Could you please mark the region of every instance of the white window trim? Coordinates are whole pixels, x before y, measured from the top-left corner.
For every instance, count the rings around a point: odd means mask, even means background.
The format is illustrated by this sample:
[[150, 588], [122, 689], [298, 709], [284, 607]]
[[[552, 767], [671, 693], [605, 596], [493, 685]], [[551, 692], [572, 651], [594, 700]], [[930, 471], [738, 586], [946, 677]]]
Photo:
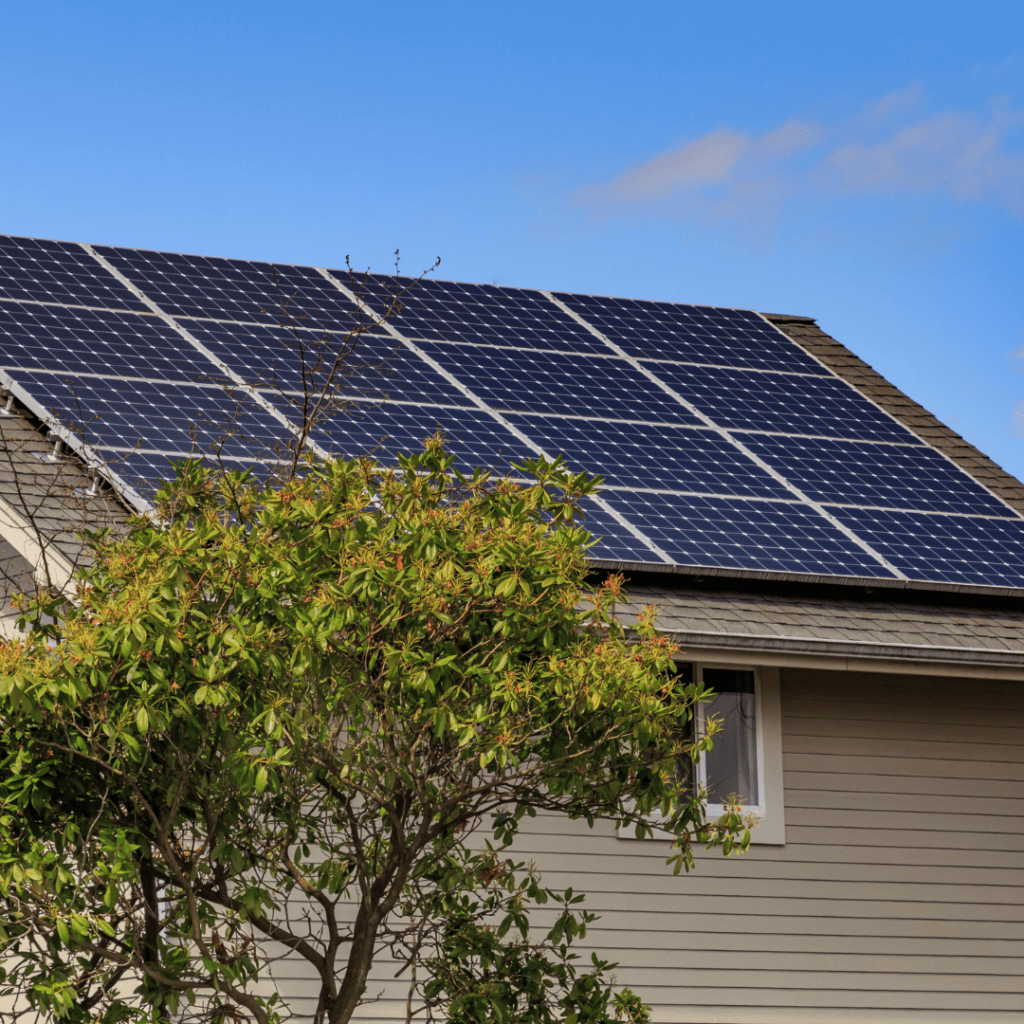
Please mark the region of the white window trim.
[[[748, 673], [752, 673], [754, 677], [756, 754], [758, 805], [740, 804], [743, 815], [756, 815], [759, 820], [766, 818], [767, 800], [764, 773], [764, 742], [765, 730], [762, 724], [764, 719], [763, 708], [761, 669], [754, 667], [697, 662], [693, 664], [694, 683], [702, 683], [704, 669], [720, 669]], [[696, 708], [697, 735], [704, 735], [710, 710], [706, 703], [699, 703]], [[699, 786], [707, 787], [707, 756], [702, 756], [695, 766], [696, 781]], [[726, 805], [709, 802], [706, 806], [708, 819], [720, 818], [726, 811]]]
[[[756, 807], [743, 808], [746, 812], [756, 814], [757, 820], [750, 830], [751, 844], [778, 846], [785, 845], [785, 818], [782, 749], [782, 724], [779, 668], [774, 666], [754, 667], [757, 720], [757, 743], [760, 804]], [[699, 682], [701, 670], [707, 668], [751, 670], [751, 665], [735, 665], [722, 662], [694, 662], [694, 679]], [[707, 804], [707, 817], [713, 820], [725, 811], [720, 805]], [[619, 839], [636, 839], [635, 828], [630, 826], [617, 831]], [[657, 820], [652, 820], [655, 839], [668, 839], [671, 835], [657, 827]], [[698, 771], [698, 780], [703, 781], [703, 759]], [[702, 713], [698, 712], [698, 722], [702, 722]]]

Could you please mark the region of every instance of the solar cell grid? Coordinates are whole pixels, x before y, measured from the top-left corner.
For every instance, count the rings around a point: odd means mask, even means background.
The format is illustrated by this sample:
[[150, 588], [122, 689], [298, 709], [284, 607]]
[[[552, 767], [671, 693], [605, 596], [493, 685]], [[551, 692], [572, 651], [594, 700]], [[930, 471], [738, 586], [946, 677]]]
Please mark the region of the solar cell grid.
[[680, 497], [641, 492], [628, 495], [611, 491], [603, 493], [604, 500], [627, 518], [679, 564], [757, 570], [869, 577], [892, 577], [885, 567], [810, 507], [797, 503], [768, 502], [729, 498]]
[[313, 268], [246, 261], [97, 246], [96, 250], [166, 312], [174, 316], [210, 318], [246, 322], [281, 323], [284, 301], [293, 315], [300, 317], [304, 314], [311, 327], [327, 326], [346, 331], [357, 324], [357, 315], [352, 302]]
[[182, 339], [170, 326], [156, 316], [6, 302], [0, 302], [0, 334], [4, 342], [0, 350], [0, 366], [7, 368], [44, 369], [69, 375], [90, 374], [155, 378], [199, 383], [221, 376], [216, 366]]
[[144, 447], [178, 452], [185, 456], [195, 452], [206, 454], [219, 444], [226, 455], [262, 457], [289, 437], [284, 425], [241, 393], [217, 386], [202, 386], [123, 379], [118, 380], [78, 375], [71, 382], [57, 375], [18, 370], [10, 376], [48, 411], [53, 411], [61, 423], [82, 437], [87, 444], [130, 448], [141, 441]]
[[396, 329], [408, 338], [473, 342], [486, 345], [580, 352], [605, 352], [608, 347], [537, 291], [482, 285], [469, 285], [435, 280], [357, 275], [354, 279], [340, 278], [378, 312], [400, 292], [401, 311], [389, 319]]
[[562, 453], [572, 467], [603, 476], [607, 485], [630, 488], [635, 487], [730, 495], [791, 498], [790, 492], [715, 431], [680, 427], [630, 424], [523, 415], [510, 413], [507, 419], [551, 454]]
[[990, 519], [912, 512], [833, 508], [834, 514], [911, 579], [990, 586], [1024, 587], [1024, 519]]
[[[351, 344], [347, 333], [336, 334], [324, 345], [322, 332], [300, 331], [298, 341], [294, 333], [274, 325], [219, 324], [183, 319], [180, 323], [199, 341], [248, 383], [292, 391], [303, 389], [304, 383], [320, 389], [331, 378], [337, 394], [448, 404], [466, 404], [464, 394], [424, 361], [395, 339], [361, 334]], [[337, 371], [332, 374], [335, 361], [340, 358]]]
[[585, 517], [581, 525], [589, 531], [599, 541], [588, 551], [588, 557], [614, 560], [650, 563], [663, 561], [654, 551], [589, 497], [580, 504]]
[[902, 508], [979, 515], [1016, 516], [1015, 512], [934, 449], [923, 446], [881, 444], [816, 438], [812, 439], [737, 434], [744, 444], [813, 499], [821, 502]]
[[51, 303], [81, 305], [113, 309], [144, 310], [146, 306], [120, 282], [100, 266], [96, 260], [77, 244], [0, 235], [0, 298], [20, 299]]
[[678, 361], [828, 375], [829, 371], [784, 335], [753, 312], [742, 310], [723, 310], [669, 303], [575, 295], [559, 292], [556, 297], [629, 354], [636, 357], [671, 359]]
[[661, 362], [647, 364], [655, 375], [719, 425], [730, 429], [838, 437], [853, 440], [870, 440], [915, 443], [917, 438], [840, 378], [753, 371], [738, 368], [726, 370], [707, 367], [683, 367]]
[[[541, 448], [607, 480], [603, 498], [680, 564], [835, 575], [889, 577], [884, 566], [809, 505], [791, 500], [791, 492], [539, 291], [428, 280], [414, 283], [394, 324], [436, 362]], [[1024, 587], [1024, 519], [752, 311], [558, 293], [557, 299], [634, 357], [683, 398], [838, 519], [912, 579]], [[58, 409], [65, 424], [80, 427], [130, 485], [148, 486], [171, 471], [164, 451], [205, 453], [220, 440], [232, 465], [258, 465], [294, 438], [277, 418], [239, 390], [213, 384], [221, 372], [81, 248], [75, 244], [0, 236], [0, 369], [44, 408]], [[105, 257], [233, 371], [248, 380], [264, 374], [265, 394], [281, 413], [298, 418], [295, 400], [304, 382], [292, 335], [280, 327], [282, 291], [309, 326], [336, 330], [340, 344], [359, 318], [354, 303], [312, 267], [278, 266], [279, 290], [269, 264], [98, 246]], [[481, 465], [503, 471], [535, 451], [421, 358], [389, 337], [363, 336], [345, 369], [344, 395], [358, 400], [319, 431], [319, 444], [341, 456], [368, 455], [393, 463], [396, 451], [418, 451], [425, 437], [441, 429], [462, 470]], [[602, 538], [592, 556], [656, 562], [658, 555], [591, 500], [587, 526]], [[334, 274], [380, 312], [396, 277]]]
[[479, 346], [446, 344], [423, 341], [418, 345], [493, 409], [559, 414], [694, 425], [700, 421], [679, 403], [661, 390], [652, 388], [648, 379], [625, 360], [619, 358], [504, 350]]
[[333, 418], [316, 436], [319, 443], [335, 454], [347, 457], [370, 455], [384, 463], [396, 463], [396, 452], [408, 454], [422, 450], [424, 440], [439, 431], [445, 436], [447, 451], [456, 458], [456, 467], [469, 473], [476, 468], [507, 470], [510, 463], [535, 458], [537, 454], [487, 413], [477, 409], [453, 409], [427, 405], [417, 406], [387, 404], [354, 406]]

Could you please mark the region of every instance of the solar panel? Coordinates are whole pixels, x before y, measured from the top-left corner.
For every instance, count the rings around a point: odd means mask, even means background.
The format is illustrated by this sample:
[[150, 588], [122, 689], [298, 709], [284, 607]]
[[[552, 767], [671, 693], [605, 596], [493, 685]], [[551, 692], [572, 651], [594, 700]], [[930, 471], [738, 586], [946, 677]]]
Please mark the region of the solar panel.
[[129, 376], [200, 383], [224, 376], [211, 362], [189, 346], [183, 346], [181, 337], [159, 317], [70, 307], [32, 305], [19, 302], [0, 302], [0, 335], [3, 339], [0, 361], [1, 367], [52, 371], [63, 375], [104, 374], [116, 377]]
[[565, 455], [570, 464], [593, 474], [602, 474], [608, 485], [629, 488], [659, 489], [725, 495], [791, 498], [790, 492], [715, 431], [657, 424], [643, 424], [509, 414], [508, 419], [525, 434], [546, 450]]
[[870, 577], [892, 576], [877, 560], [817, 513], [800, 502], [758, 502], [747, 499], [687, 496], [638, 491], [628, 494], [611, 491], [603, 493], [605, 501], [663, 549], [676, 563], [753, 570]]
[[97, 264], [79, 245], [54, 241], [0, 236], [0, 297], [44, 302], [141, 311], [147, 308], [131, 291]]
[[[0, 379], [39, 411], [53, 410], [63, 423], [77, 427], [98, 457], [141, 493], [168, 474], [170, 457], [204, 457], [268, 477], [295, 437], [284, 421], [297, 422], [307, 401], [329, 400], [334, 413], [311, 436], [320, 451], [347, 457], [370, 455], [393, 466], [398, 453], [418, 451], [425, 437], [441, 430], [460, 470], [486, 467], [503, 472], [542, 451], [605, 479], [601, 499], [584, 502], [596, 558], [732, 569], [1024, 587], [1024, 517], [753, 311], [411, 279], [332, 271], [342, 287], [314, 268], [102, 247], [0, 237]], [[411, 286], [389, 328], [361, 334], [350, 353], [350, 330], [373, 320], [405, 285]], [[343, 375], [325, 395], [326, 365], [343, 354]], [[297, 336], [280, 313], [282, 298], [300, 318]], [[117, 278], [119, 272], [143, 293], [144, 302]], [[368, 308], [360, 314], [348, 290], [359, 295]], [[321, 326], [331, 333], [321, 349]]]
[[163, 311], [174, 316], [222, 319], [245, 322], [280, 323], [285, 306], [317, 327], [328, 325], [345, 331], [357, 325], [358, 317], [354, 304], [312, 268], [128, 249], [96, 246], [95, 250], [158, 304]]
[[752, 311], [557, 293], [556, 297], [631, 356], [675, 360], [692, 363], [793, 371], [827, 375], [827, 369]]
[[355, 397], [386, 398], [445, 404], [463, 404], [466, 397], [457, 387], [393, 338], [362, 334], [351, 340], [346, 334], [332, 335], [325, 343], [321, 332], [300, 330], [297, 335], [276, 325], [218, 324], [183, 321], [193, 336], [248, 383], [263, 387], [299, 392], [305, 382], [319, 389], [332, 379], [339, 394]]
[[589, 556], [593, 558], [642, 563], [649, 563], [662, 561], [651, 545], [645, 543], [593, 499], [587, 498], [581, 503], [584, 516], [582, 524], [598, 542], [589, 549]]
[[838, 377], [808, 376], [784, 373], [702, 367], [684, 367], [658, 362], [647, 364], [655, 375], [720, 426], [739, 431], [745, 430], [913, 443], [916, 439], [910, 432]]
[[698, 419], [677, 401], [663, 392], [651, 388], [648, 380], [624, 359], [549, 352], [513, 351], [477, 346], [420, 342], [420, 347], [489, 405], [498, 410], [539, 412], [663, 423], [699, 423]]
[[1024, 581], [1024, 520], [985, 518], [873, 509], [835, 508], [833, 513], [912, 579], [993, 586], [1020, 587]]
[[742, 438], [745, 445], [815, 500], [831, 503], [892, 507], [914, 510], [1002, 516], [1013, 515], [1012, 510], [939, 452], [925, 446], [868, 443], [821, 438], [800, 438], [765, 435], [747, 435]]
[[[182, 460], [182, 453], [141, 448], [126, 452], [118, 448], [96, 448], [105, 466], [147, 501], [152, 501], [161, 483], [174, 475], [174, 462]], [[261, 461], [252, 457], [226, 455], [222, 452], [214, 453], [197, 452], [188, 455], [191, 461], [198, 461], [215, 470], [251, 470], [259, 480], [267, 481], [279, 466], [278, 460], [271, 458]]]
[[484, 411], [474, 408], [454, 408], [389, 403], [352, 405], [347, 411], [332, 418], [324, 428], [314, 433], [314, 438], [334, 454], [351, 457], [371, 454], [383, 463], [396, 463], [396, 453], [410, 454], [422, 450], [424, 439], [440, 431], [446, 436], [448, 450], [456, 459], [456, 467], [467, 473], [476, 468], [507, 470], [511, 463], [536, 458], [536, 452]]
[[234, 456], [264, 455], [290, 439], [286, 427], [242, 392], [217, 385], [200, 386], [126, 378], [114, 379], [81, 374], [69, 379], [57, 375], [20, 370], [9, 375], [63, 425], [96, 449], [117, 448], [128, 450], [141, 442], [142, 446], [187, 455], [206, 454], [218, 448]]
[[576, 352], [607, 352], [607, 347], [589, 331], [548, 300], [541, 292], [434, 280], [370, 275], [349, 275], [347, 271], [332, 272], [378, 313], [397, 299], [401, 308], [391, 320], [395, 327], [412, 339], [472, 342], [476, 344]]

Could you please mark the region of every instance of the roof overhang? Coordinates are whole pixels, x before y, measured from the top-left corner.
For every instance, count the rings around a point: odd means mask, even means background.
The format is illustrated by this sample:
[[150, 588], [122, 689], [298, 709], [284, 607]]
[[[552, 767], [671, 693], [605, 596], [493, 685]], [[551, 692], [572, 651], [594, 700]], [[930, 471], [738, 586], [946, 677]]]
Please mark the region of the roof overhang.
[[680, 645], [683, 660], [722, 664], [803, 668], [827, 671], [1015, 680], [1024, 682], [1024, 654], [1000, 659], [991, 657], [991, 652], [947, 652], [917, 648], [887, 648], [883, 646], [858, 648], [813, 641], [788, 641], [777, 638], [735, 638], [712, 634], [702, 635], [669, 634]]

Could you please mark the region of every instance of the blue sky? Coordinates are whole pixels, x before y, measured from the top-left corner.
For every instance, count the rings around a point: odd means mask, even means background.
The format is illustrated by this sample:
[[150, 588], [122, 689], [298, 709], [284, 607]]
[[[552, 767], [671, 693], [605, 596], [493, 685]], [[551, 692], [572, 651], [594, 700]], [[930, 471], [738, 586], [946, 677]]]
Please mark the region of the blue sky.
[[807, 314], [1019, 477], [1024, 469], [1024, 3], [604, 3], [409, 3], [178, 1], [166, 4], [37, 0], [5, 9], [0, 120], [0, 232], [290, 262], [387, 268], [396, 247], [410, 273], [442, 257], [441, 277]]

